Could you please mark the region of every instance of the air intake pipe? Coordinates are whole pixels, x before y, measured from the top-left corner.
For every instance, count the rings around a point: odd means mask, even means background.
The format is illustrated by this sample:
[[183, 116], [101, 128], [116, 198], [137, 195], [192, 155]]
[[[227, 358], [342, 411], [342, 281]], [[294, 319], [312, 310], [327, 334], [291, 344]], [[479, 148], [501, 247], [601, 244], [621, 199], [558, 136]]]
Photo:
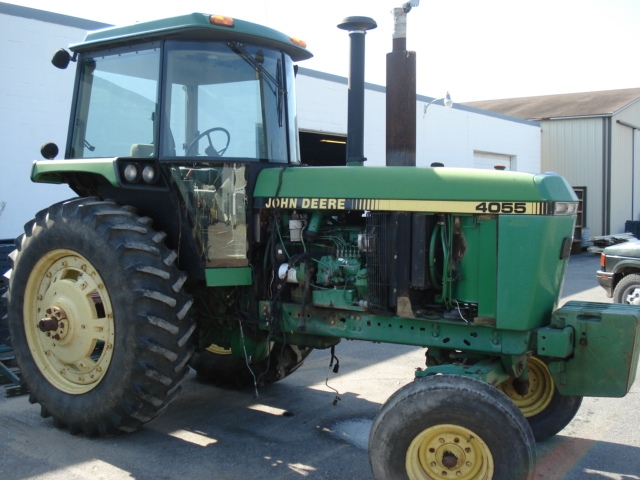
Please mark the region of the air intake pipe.
[[354, 16], [345, 18], [337, 27], [348, 31], [351, 40], [350, 45], [350, 61], [348, 87], [347, 156], [346, 161], [348, 166], [362, 166], [365, 160], [364, 153], [364, 76], [365, 54], [365, 39], [366, 31], [377, 27], [376, 21], [368, 17]]

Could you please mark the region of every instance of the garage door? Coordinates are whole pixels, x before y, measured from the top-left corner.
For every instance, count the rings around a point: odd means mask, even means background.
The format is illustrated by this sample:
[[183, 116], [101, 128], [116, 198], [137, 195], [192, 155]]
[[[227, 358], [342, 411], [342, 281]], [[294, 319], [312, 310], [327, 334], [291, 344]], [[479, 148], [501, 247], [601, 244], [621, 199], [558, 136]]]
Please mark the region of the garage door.
[[512, 167], [515, 168], [515, 161], [512, 166], [512, 159], [515, 157], [508, 155], [485, 152], [474, 151], [474, 168], [487, 169], [493, 169], [497, 166], [505, 166], [504, 170], [512, 170]]

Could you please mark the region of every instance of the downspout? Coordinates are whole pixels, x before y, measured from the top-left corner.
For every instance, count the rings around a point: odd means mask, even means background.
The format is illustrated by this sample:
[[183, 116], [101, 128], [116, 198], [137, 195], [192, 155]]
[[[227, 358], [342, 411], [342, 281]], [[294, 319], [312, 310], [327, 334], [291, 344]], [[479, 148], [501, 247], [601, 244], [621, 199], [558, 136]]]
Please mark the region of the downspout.
[[611, 137], [612, 129], [610, 117], [603, 117], [603, 173], [602, 177], [603, 199], [603, 208], [602, 227], [603, 235], [610, 235], [610, 219], [611, 197]]

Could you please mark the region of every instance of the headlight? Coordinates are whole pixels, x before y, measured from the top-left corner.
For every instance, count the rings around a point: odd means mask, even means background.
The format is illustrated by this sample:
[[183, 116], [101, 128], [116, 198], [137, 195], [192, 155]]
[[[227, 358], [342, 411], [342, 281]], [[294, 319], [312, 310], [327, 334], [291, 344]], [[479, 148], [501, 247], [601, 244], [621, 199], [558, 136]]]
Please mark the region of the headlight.
[[148, 165], [143, 168], [142, 173], [142, 178], [144, 182], [148, 184], [152, 184], [155, 183], [156, 179], [156, 173], [155, 169], [152, 165]]
[[139, 189], [148, 190], [150, 189], [167, 191], [168, 187], [162, 173], [161, 168], [156, 159], [130, 158], [116, 158], [116, 168], [119, 182], [121, 187], [129, 189]]
[[577, 214], [578, 202], [554, 202], [554, 215], [572, 215]]
[[123, 174], [124, 172], [124, 177], [128, 182], [133, 183], [137, 182], [139, 179], [139, 170], [137, 165], [132, 163], [133, 164], [127, 164], [124, 169]]

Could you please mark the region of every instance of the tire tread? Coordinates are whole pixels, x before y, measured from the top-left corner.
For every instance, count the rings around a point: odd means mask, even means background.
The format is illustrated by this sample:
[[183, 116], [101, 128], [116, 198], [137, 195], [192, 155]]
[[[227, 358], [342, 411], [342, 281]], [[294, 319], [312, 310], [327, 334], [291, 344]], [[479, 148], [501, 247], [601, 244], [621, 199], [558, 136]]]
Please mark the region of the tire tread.
[[[131, 331], [137, 337], [133, 343], [134, 362], [116, 375], [105, 376], [102, 382], [119, 382], [120, 394], [113, 388], [106, 392], [100, 392], [102, 383], [81, 397], [93, 397], [93, 402], [105, 402], [92, 408], [74, 408], [75, 398], [56, 389], [41, 377], [37, 367], [28, 365], [32, 360], [26, 343], [17, 356], [25, 379], [31, 388], [30, 402], [39, 403], [43, 417], [52, 416], [55, 426], [68, 429], [71, 434], [83, 433], [88, 436], [107, 435], [134, 431], [163, 412], [178, 393], [189, 371], [188, 363], [193, 351], [189, 339], [196, 325], [187, 314], [193, 300], [181, 290], [187, 278], [174, 264], [178, 254], [164, 245], [166, 234], [153, 230], [151, 218], [138, 216], [134, 207], [118, 205], [112, 201], [89, 197], [60, 202], [40, 211], [24, 225], [24, 232], [15, 239], [16, 248], [9, 256], [13, 264], [9, 290], [9, 300], [12, 316], [18, 318], [10, 327], [14, 330], [22, 328], [22, 307], [12, 297], [18, 298], [19, 281], [24, 282], [30, 251], [46, 239], [66, 235], [65, 239], [78, 242], [79, 254], [86, 245], [109, 256], [108, 263], [113, 272], [106, 273], [112, 284], [109, 294], [115, 310], [131, 324]], [[120, 291], [113, 288], [115, 277], [121, 280]], [[131, 298], [125, 306], [122, 298]]]

